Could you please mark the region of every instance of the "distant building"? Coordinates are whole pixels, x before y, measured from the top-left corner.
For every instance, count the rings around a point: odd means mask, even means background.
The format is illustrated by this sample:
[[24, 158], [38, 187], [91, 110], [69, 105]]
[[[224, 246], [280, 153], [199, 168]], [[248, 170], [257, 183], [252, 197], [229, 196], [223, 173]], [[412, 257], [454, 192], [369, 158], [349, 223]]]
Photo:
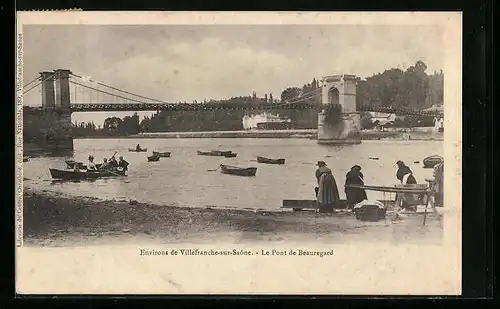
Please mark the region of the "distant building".
[[260, 114], [252, 116], [245, 115], [242, 120], [243, 124], [243, 128], [246, 130], [257, 129], [285, 129], [290, 128], [291, 124], [291, 120], [287, 118], [283, 118], [278, 115], [269, 114], [264, 112]]
[[373, 122], [378, 129], [382, 128], [394, 122], [397, 118], [395, 114], [388, 113], [370, 112], [372, 124]]

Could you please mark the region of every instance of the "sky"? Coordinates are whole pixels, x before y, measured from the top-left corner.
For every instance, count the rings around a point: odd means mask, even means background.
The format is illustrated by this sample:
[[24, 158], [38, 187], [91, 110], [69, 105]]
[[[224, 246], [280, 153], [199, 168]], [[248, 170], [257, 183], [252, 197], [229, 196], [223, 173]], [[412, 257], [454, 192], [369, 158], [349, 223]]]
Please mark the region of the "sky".
[[[299, 86], [326, 75], [351, 74], [364, 78], [391, 68], [406, 68], [421, 60], [427, 64], [429, 73], [443, 69], [443, 31], [439, 26], [387, 25], [166, 25], [122, 26], [96, 25], [30, 25], [24, 27], [24, 84], [28, 83], [42, 71], [51, 71], [55, 69], [69, 69], [74, 73], [137, 94], [167, 102], [187, 102], [229, 98], [233, 96], [251, 95], [254, 90], [261, 97], [266, 93], [273, 93], [274, 98], [279, 98], [281, 91], [288, 87]], [[74, 121], [92, 121], [100, 125], [109, 115], [122, 117], [132, 113], [75, 113], [72, 117]], [[42, 105], [39, 87], [24, 96], [24, 105]], [[152, 113], [143, 111], [141, 117]], [[70, 88], [78, 95], [78, 89]]]

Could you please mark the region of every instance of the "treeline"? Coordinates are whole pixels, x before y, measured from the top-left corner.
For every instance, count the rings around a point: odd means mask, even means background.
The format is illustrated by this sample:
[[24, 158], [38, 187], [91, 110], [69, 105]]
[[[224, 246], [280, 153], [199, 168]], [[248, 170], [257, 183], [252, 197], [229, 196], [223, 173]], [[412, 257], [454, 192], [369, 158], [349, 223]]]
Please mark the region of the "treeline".
[[[405, 71], [395, 68], [374, 75], [363, 80], [358, 77], [356, 102], [357, 106], [368, 105], [401, 107], [415, 109], [422, 109], [443, 103], [444, 78], [443, 72], [436, 72], [430, 75], [426, 73], [427, 67], [424, 62], [419, 61]], [[106, 119], [102, 128], [97, 128], [91, 123], [85, 123], [74, 126], [74, 136], [90, 136], [95, 135], [114, 136], [136, 134], [140, 132], [170, 132], [243, 130], [242, 118], [246, 115], [250, 116], [259, 112], [240, 110], [222, 110], [218, 111], [160, 111], [140, 121], [137, 114], [123, 118], [113, 117]], [[306, 102], [321, 106], [321, 85], [314, 77], [311, 82], [301, 86], [289, 87], [283, 90], [277, 99], [271, 92], [259, 98], [255, 92], [249, 95], [234, 97], [222, 100], [203, 100], [203, 103], [243, 104], [292, 103]], [[300, 129], [317, 129], [317, 109], [302, 109], [300, 110], [276, 110], [271, 112], [290, 119], [293, 127]], [[398, 120], [400, 126], [415, 126], [423, 123], [432, 125], [432, 119], [428, 117], [404, 117]], [[369, 128], [374, 126], [368, 113], [362, 113], [362, 128]], [[193, 103], [202, 103], [194, 100]]]
[[436, 104], [443, 104], [444, 80], [444, 76], [442, 71], [428, 75], [426, 72], [427, 67], [424, 62], [418, 61], [415, 65], [410, 67], [405, 71], [394, 68], [374, 75], [363, 80], [358, 80], [357, 85], [357, 106], [366, 105], [390, 106], [414, 109], [424, 109]]
[[78, 137], [103, 136], [124, 136], [141, 133], [141, 130], [139, 120], [139, 116], [136, 112], [131, 116], [127, 116], [123, 118], [115, 117], [106, 118], [102, 127], [100, 126], [96, 126], [93, 122], [89, 122], [73, 123], [73, 136]]

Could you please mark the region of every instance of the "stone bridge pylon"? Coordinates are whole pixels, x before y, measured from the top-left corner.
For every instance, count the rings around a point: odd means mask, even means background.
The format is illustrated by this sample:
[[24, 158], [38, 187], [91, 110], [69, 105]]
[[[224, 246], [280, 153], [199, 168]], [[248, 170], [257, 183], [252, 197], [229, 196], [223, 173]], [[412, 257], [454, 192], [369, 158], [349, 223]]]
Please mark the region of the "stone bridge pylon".
[[323, 77], [322, 82], [322, 101], [323, 109], [318, 115], [318, 143], [334, 145], [339, 144], [361, 144], [360, 125], [360, 116], [356, 109], [356, 84], [357, 80], [355, 75], [345, 75], [336, 75]]

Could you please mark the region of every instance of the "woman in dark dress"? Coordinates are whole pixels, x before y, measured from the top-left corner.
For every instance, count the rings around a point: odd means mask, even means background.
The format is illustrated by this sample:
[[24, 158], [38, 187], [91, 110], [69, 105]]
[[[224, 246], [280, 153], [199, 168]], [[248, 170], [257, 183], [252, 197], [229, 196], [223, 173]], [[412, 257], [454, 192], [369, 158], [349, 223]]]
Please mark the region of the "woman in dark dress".
[[[358, 203], [367, 199], [367, 195], [365, 189], [351, 188], [345, 187], [345, 191], [348, 203], [348, 207], [351, 209]], [[354, 165], [351, 169], [346, 175], [345, 185], [357, 185], [364, 186], [364, 178], [359, 165]]]
[[331, 169], [329, 169], [324, 161], [318, 161], [317, 165], [318, 167], [315, 174], [317, 180], [318, 186], [316, 192], [318, 207], [320, 212], [333, 212], [334, 206], [339, 203], [340, 198], [336, 181], [332, 173]]
[[396, 176], [399, 181], [403, 184], [417, 184], [417, 182], [410, 168], [404, 164], [405, 163], [401, 161], [397, 161], [398, 170], [397, 171]]

